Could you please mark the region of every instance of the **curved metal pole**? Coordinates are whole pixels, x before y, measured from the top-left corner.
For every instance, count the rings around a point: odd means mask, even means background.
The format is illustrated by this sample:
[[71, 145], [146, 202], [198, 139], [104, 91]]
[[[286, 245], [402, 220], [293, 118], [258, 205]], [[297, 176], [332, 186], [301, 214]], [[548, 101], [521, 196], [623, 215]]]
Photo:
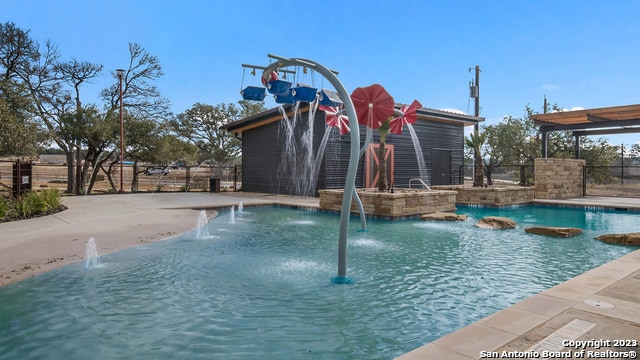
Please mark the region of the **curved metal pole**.
[[[345, 185], [342, 202], [340, 218], [338, 250], [338, 276], [332, 280], [336, 283], [346, 283], [351, 282], [346, 278], [347, 272], [347, 237], [350, 213], [350, 209], [351, 201], [355, 192], [355, 181], [359, 159], [360, 141], [359, 126], [352, 126], [350, 132], [351, 141], [349, 163], [345, 181]], [[349, 119], [352, 124], [357, 124], [357, 116], [349, 94], [344, 86], [336, 76], [333, 71], [311, 60], [299, 58], [286, 58], [277, 56], [272, 54], [268, 54], [269, 57], [277, 60], [277, 62], [271, 64], [264, 69], [263, 77], [271, 72], [281, 67], [294, 66], [305, 66], [319, 73], [329, 81], [343, 101]]]
[[[367, 231], [367, 227], [366, 216], [362, 202], [357, 192], [354, 189], [353, 198], [356, 202], [359, 212], [361, 223], [361, 227], [360, 231], [363, 232]], [[364, 142], [364, 146], [360, 149], [358, 157], [359, 160], [363, 156], [366, 150], [366, 146], [371, 140], [372, 136], [372, 132], [368, 131]]]

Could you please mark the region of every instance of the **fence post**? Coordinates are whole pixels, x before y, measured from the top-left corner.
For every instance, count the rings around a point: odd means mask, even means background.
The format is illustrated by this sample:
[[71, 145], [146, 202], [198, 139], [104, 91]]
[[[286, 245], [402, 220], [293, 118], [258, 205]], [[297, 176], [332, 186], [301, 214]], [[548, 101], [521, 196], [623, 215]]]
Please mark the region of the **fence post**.
[[238, 191], [237, 184], [237, 164], [235, 164], [234, 167], [234, 192]]
[[583, 182], [582, 186], [583, 190], [583, 196], [584, 198], [587, 194], [587, 177], [586, 166], [587, 165], [583, 166]]
[[186, 171], [185, 184], [185, 192], [189, 192], [190, 180], [190, 166], [186, 165], [188, 166], [185, 166]]

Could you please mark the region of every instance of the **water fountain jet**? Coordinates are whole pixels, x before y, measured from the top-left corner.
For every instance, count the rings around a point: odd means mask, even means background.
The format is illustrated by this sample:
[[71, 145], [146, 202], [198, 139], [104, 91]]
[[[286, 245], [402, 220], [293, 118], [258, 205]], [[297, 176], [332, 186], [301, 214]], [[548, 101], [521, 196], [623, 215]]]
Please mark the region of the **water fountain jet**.
[[86, 247], [85, 254], [85, 270], [89, 270], [103, 267], [100, 262], [96, 247], [95, 240], [93, 237], [90, 237], [87, 242]]

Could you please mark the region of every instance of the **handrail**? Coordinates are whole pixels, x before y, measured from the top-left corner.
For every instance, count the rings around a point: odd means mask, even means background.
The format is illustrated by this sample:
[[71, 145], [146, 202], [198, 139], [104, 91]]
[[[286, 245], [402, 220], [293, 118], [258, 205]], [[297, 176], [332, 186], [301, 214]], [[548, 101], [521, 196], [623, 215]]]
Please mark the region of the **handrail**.
[[411, 185], [413, 181], [416, 181], [420, 183], [427, 189], [430, 191], [433, 190], [420, 178], [411, 178], [409, 181], [409, 188], [411, 188]]

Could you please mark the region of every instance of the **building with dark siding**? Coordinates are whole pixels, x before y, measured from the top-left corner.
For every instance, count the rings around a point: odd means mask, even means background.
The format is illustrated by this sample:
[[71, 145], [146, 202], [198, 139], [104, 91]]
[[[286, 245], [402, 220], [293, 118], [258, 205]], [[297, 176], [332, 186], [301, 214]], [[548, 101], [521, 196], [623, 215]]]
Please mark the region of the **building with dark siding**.
[[[340, 135], [338, 129], [326, 125], [324, 111], [309, 112], [309, 104], [303, 103], [298, 109], [292, 105], [277, 107], [226, 125], [222, 128], [233, 133], [242, 140], [242, 190], [248, 192], [316, 196], [317, 190], [343, 188], [349, 161], [350, 134]], [[412, 187], [421, 186], [415, 179], [420, 178], [429, 185], [461, 184], [463, 180], [464, 152], [464, 127], [476, 125], [484, 118], [421, 107], [417, 112], [418, 120], [412, 125], [422, 151], [424, 168], [421, 173], [415, 146], [409, 129], [405, 126], [401, 135], [388, 134], [386, 140], [388, 158], [387, 163], [389, 184], [397, 188], [408, 188], [411, 180]], [[359, 160], [356, 187], [375, 187], [377, 179], [377, 153], [369, 149]], [[366, 146], [374, 149], [379, 141], [378, 130], [373, 130], [373, 140]], [[362, 148], [366, 137], [367, 128], [360, 125], [361, 143]], [[322, 154], [323, 143], [327, 143]]]

